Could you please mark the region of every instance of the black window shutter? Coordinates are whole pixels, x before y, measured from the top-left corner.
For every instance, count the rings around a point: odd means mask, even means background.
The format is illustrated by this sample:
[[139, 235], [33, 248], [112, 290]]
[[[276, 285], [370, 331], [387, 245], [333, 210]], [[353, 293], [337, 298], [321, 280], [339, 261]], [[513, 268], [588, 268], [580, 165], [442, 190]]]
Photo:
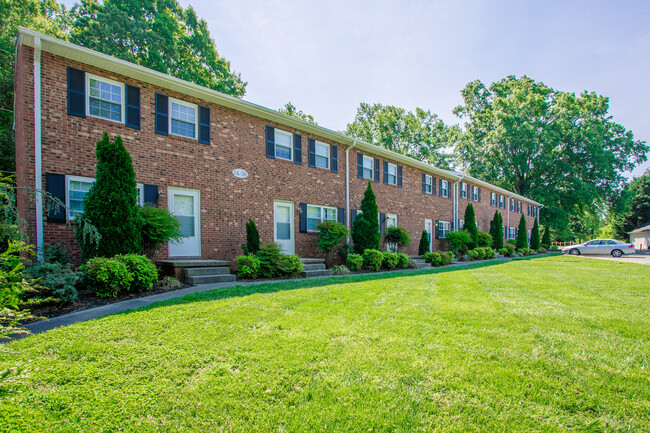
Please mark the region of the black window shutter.
[[351, 209], [351, 217], [350, 215], [351, 221], [351, 227], [354, 222], [356, 218], [357, 212], [357, 210], [355, 209]]
[[140, 129], [140, 88], [132, 85], [126, 84], [125, 88], [126, 94], [126, 113], [125, 126], [135, 129]]
[[422, 193], [425, 194], [426, 192], [426, 176], [428, 176], [424, 173], [422, 173]]
[[448, 181], [448, 197], [451, 201], [452, 199], [452, 182], [450, 181]]
[[299, 134], [294, 134], [293, 139], [294, 137], [294, 163], [297, 164], [302, 165], [302, 136]]
[[387, 161], [383, 161], [383, 182], [384, 184], [388, 184], [388, 163]]
[[441, 177], [439, 180], [439, 189], [440, 197], [444, 197], [442, 196], [443, 184], [443, 180]]
[[380, 182], [380, 168], [379, 166], [380, 162], [379, 158], [374, 158], [374, 181], [376, 182]]
[[330, 159], [331, 157], [330, 166], [332, 172], [337, 173], [338, 171], [338, 146], [334, 145], [330, 145]]
[[158, 185], [149, 185], [145, 184], [143, 187], [144, 204], [151, 204], [156, 207], [158, 207]]
[[432, 177], [432, 193], [435, 197], [437, 193], [437, 181], [436, 177]]
[[315, 139], [309, 137], [308, 142], [308, 163], [309, 167], [315, 167]]
[[79, 117], [86, 117], [85, 108], [86, 103], [85, 98], [85, 72], [68, 66], [67, 71], [68, 90], [67, 94], [68, 100], [68, 114]]
[[342, 224], [345, 224], [345, 208], [339, 206], [338, 211], [337, 221]]
[[437, 219], [435, 222], [435, 239], [439, 239], [440, 238], [439, 227], [439, 222]]
[[358, 175], [358, 178], [363, 178], [363, 154], [357, 152]]
[[478, 187], [478, 201], [480, 204], [481, 200], [481, 189], [482, 188]]
[[266, 125], [266, 157], [269, 158], [275, 159], [275, 141], [274, 143], [275, 136], [275, 132], [274, 127]]
[[385, 232], [386, 214], [382, 212], [381, 214], [380, 212], [380, 235], [383, 236]]
[[210, 144], [210, 108], [203, 106], [199, 106], [199, 142], [203, 144]]
[[169, 130], [168, 114], [169, 108], [168, 97], [162, 94], [156, 93], [155, 96], [155, 133], [162, 135], [169, 135], [168, 128]]
[[60, 174], [46, 173], [46, 189], [47, 193], [61, 202], [55, 204], [49, 203], [49, 208], [47, 216], [47, 222], [66, 222], [66, 212], [65, 205], [66, 207], [65, 186], [65, 175]]
[[299, 203], [300, 212], [299, 223], [299, 232], [302, 233], [306, 233], [307, 231], [307, 204], [305, 203]]
[[402, 188], [403, 173], [403, 169], [401, 165], [398, 165], [397, 168], [397, 186], [400, 188]]

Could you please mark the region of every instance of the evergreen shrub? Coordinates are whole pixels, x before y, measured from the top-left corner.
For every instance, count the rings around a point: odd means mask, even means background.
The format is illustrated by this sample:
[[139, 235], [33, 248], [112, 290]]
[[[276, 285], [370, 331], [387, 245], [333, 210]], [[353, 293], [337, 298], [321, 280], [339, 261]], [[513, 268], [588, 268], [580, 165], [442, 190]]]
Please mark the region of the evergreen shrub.
[[362, 255], [358, 254], [354, 254], [352, 253], [347, 255], [346, 262], [346, 266], [352, 271], [358, 271], [362, 268], [363, 264], [363, 259]]
[[381, 268], [383, 260], [383, 253], [380, 251], [372, 249], [366, 249], [363, 254], [363, 263], [366, 268], [370, 270], [377, 271]]
[[259, 277], [260, 271], [260, 259], [254, 255], [251, 254], [243, 256], [239, 256], [236, 258], [237, 278], [249, 278], [254, 279]]
[[132, 254], [125, 255], [118, 255], [113, 258], [125, 264], [133, 278], [130, 289], [132, 291], [139, 292], [148, 291], [153, 289], [153, 285], [158, 279], [158, 272], [156, 266], [146, 257], [142, 255]]

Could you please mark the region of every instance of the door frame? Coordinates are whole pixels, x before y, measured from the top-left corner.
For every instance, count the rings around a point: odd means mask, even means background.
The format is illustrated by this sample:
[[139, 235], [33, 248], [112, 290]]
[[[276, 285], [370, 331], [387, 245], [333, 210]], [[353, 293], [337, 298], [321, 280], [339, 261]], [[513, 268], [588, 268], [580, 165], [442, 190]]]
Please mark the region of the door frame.
[[198, 238], [197, 255], [173, 255], [171, 252], [172, 248], [170, 242], [168, 245], [168, 256], [171, 258], [200, 258], [202, 254], [201, 221], [200, 190], [174, 187], [168, 187], [167, 192], [168, 196], [168, 209], [173, 215], [173, 206], [174, 202], [173, 199], [174, 193], [188, 193], [194, 196], [195, 237]]
[[429, 236], [429, 251], [433, 251], [434, 228], [434, 226], [433, 221], [434, 220], [425, 218], [424, 223], [424, 227], [426, 232], [427, 224], [428, 223], [429, 223], [431, 227], [431, 231], [427, 232]]
[[[295, 254], [295, 215], [294, 217], [295, 210], [295, 206], [293, 201], [278, 200], [273, 200], [273, 234], [274, 242], [278, 243], [277, 233], [276, 218], [276, 204], [285, 205], [289, 205], [290, 207], [289, 217], [292, 248], [291, 254]], [[283, 251], [284, 254], [289, 254], [289, 251]]]

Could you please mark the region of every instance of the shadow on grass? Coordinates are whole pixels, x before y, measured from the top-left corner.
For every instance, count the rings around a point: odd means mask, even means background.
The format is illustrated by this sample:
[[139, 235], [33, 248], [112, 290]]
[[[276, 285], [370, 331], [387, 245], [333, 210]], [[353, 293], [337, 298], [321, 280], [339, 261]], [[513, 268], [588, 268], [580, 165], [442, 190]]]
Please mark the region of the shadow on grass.
[[187, 295], [183, 297], [157, 302], [135, 309], [122, 312], [115, 314], [125, 314], [173, 305], [177, 305], [247, 296], [254, 294], [273, 293], [292, 290], [342, 284], [391, 279], [409, 276], [416, 276], [468, 270], [495, 266], [505, 264], [517, 260], [528, 260], [552, 257], [551, 255], [515, 258], [510, 260], [493, 260], [464, 264], [460, 266], [451, 266], [417, 270], [406, 270], [378, 273], [359, 274], [342, 276], [336, 276], [320, 279], [311, 279], [305, 280], [301, 279], [263, 282], [258, 282], [248, 285], [222, 287], [202, 292]]

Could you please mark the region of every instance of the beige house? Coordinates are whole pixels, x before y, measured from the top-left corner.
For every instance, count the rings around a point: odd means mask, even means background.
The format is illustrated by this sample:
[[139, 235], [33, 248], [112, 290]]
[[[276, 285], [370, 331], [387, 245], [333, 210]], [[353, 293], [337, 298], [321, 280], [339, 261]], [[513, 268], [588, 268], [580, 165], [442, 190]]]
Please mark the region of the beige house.
[[650, 222], [637, 228], [629, 233], [630, 237], [630, 243], [634, 244], [635, 250], [646, 250], [650, 249]]

